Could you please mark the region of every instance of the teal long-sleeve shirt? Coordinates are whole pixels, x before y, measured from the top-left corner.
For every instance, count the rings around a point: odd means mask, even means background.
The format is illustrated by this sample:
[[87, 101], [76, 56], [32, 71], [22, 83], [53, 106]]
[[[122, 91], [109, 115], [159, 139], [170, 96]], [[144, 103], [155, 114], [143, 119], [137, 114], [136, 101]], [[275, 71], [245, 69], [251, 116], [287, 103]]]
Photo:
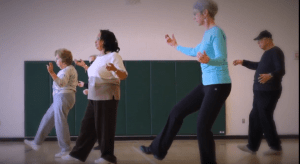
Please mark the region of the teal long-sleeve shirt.
[[232, 83], [229, 74], [228, 68], [227, 55], [226, 36], [222, 29], [221, 30], [218, 26], [214, 26], [206, 31], [205, 32], [202, 40], [201, 43], [194, 48], [190, 48], [184, 47], [178, 45], [176, 49], [181, 52], [189, 56], [196, 57], [199, 51], [203, 54], [204, 50], [210, 59], [210, 61], [206, 64], [201, 63], [202, 77], [202, 81], [203, 85], [224, 84]]

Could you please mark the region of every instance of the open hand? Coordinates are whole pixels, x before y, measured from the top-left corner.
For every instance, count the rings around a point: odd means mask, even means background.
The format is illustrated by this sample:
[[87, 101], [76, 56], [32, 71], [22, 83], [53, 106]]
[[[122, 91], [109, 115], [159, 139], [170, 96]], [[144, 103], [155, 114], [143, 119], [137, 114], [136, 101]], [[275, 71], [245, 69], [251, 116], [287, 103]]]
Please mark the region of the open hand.
[[75, 59], [74, 61], [76, 65], [81, 66], [82, 67], [86, 65], [84, 61], [81, 59], [79, 60]]
[[206, 64], [210, 61], [210, 59], [207, 55], [205, 51], [204, 50], [203, 54], [200, 52], [197, 53], [198, 62]]
[[52, 62], [49, 62], [49, 65], [47, 65], [47, 69], [50, 74], [55, 72], [53, 70], [53, 66]]
[[176, 47], [178, 45], [176, 40], [174, 36], [174, 34], [172, 34], [172, 39], [170, 38], [168, 34], [164, 36], [166, 37], [165, 38], [167, 43], [168, 44], [173, 47]]
[[258, 81], [262, 84], [264, 84], [272, 78], [272, 75], [270, 74], [259, 74], [259, 76]]
[[115, 71], [118, 69], [114, 66], [115, 65], [111, 63], [107, 63], [106, 65], [106, 69], [109, 71]]

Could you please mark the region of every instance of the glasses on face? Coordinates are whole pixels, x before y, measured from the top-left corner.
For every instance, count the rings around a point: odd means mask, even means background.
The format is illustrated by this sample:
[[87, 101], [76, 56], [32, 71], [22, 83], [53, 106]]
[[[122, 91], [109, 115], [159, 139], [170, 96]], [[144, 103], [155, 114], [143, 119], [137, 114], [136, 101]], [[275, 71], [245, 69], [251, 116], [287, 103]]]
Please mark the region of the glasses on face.
[[100, 41], [101, 39], [102, 38], [98, 37], [97, 36], [96, 41]]
[[199, 13], [201, 12], [198, 11], [194, 11], [193, 14], [193, 16], [195, 16]]

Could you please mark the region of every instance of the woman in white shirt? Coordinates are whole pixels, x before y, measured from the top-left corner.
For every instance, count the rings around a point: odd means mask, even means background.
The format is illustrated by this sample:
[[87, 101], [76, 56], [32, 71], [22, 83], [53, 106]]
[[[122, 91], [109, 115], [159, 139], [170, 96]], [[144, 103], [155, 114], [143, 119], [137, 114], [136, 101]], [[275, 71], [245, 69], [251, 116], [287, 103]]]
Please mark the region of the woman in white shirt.
[[61, 69], [56, 76], [55, 72], [53, 70], [53, 66], [51, 62], [47, 66], [48, 71], [53, 80], [53, 86], [52, 84], [53, 92], [53, 102], [43, 117], [40, 124], [36, 135], [33, 141], [26, 140], [23, 142], [35, 150], [39, 150], [40, 146], [45, 139], [54, 127], [55, 126], [59, 147], [61, 148], [61, 152], [55, 155], [55, 157], [60, 157], [69, 153], [71, 149], [70, 144], [70, 137], [69, 128], [67, 120], [68, 113], [73, 107], [75, 103], [75, 96], [76, 88], [78, 81], [78, 75], [76, 70], [72, 64], [73, 60], [72, 54], [69, 50], [63, 49], [59, 49], [55, 51], [55, 57], [57, 66]]
[[116, 120], [118, 103], [120, 99], [120, 80], [125, 80], [128, 74], [124, 66], [122, 58], [118, 53], [120, 49], [116, 38], [114, 34], [108, 30], [101, 30], [95, 42], [96, 47], [100, 52], [100, 54], [89, 68], [82, 60], [79, 61], [75, 60], [76, 64], [83, 67], [88, 73], [89, 80], [88, 93], [88, 98], [89, 102], [86, 111], [85, 115], [82, 121], [80, 133], [76, 141], [76, 144], [70, 154], [61, 158], [65, 160], [79, 160], [84, 162], [87, 158], [95, 143], [98, 139], [98, 144], [100, 145], [101, 157], [94, 162], [97, 163], [116, 163], [117, 159], [114, 155], [114, 141], [116, 126]]

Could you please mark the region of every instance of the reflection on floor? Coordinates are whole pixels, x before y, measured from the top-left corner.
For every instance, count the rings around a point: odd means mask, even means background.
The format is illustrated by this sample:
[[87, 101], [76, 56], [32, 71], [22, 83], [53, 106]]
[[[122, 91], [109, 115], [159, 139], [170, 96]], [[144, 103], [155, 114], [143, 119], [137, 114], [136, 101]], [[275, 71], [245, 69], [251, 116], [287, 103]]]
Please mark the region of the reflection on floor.
[[[133, 141], [115, 141], [115, 154], [118, 160], [118, 164], [200, 164], [200, 157], [198, 148], [198, 144], [196, 140], [175, 140], [172, 145], [165, 159], [161, 161], [157, 160], [151, 155], [142, 154], [138, 147], [141, 145], [148, 145], [152, 142], [148, 140], [137, 140]], [[246, 144], [248, 140], [242, 139], [236, 139], [228, 140], [230, 139], [223, 140], [219, 139], [215, 140], [216, 144], [217, 164], [299, 164], [299, 139], [282, 139], [283, 154], [279, 156], [264, 156], [263, 152], [269, 149], [265, 140], [264, 139], [259, 150], [255, 156], [241, 151], [237, 147], [238, 144]], [[54, 158], [54, 155], [60, 151], [57, 141], [45, 141], [39, 151], [32, 150], [22, 142], [0, 142], [0, 164], [34, 164], [57, 163], [84, 163], [82, 162], [66, 162], [59, 158]], [[100, 158], [100, 150], [94, 150], [93, 149], [85, 163], [94, 163], [94, 160]], [[73, 147], [76, 142], [72, 142]]]

